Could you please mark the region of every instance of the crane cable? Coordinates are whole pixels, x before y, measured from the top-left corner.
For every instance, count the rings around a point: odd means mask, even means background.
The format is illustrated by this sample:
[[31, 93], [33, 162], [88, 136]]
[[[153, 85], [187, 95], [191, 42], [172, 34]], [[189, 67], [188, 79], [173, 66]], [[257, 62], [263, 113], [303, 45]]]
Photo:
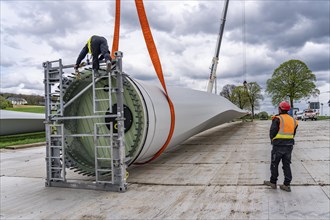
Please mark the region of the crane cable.
[[[161, 64], [160, 60], [155, 43], [154, 42], [150, 27], [148, 21], [144, 7], [143, 0], [135, 0], [136, 7], [141, 27], [147, 48], [153, 65], [156, 73], [164, 91], [164, 94], [168, 102], [169, 108], [170, 108], [171, 120], [170, 128], [168, 136], [164, 144], [153, 157], [146, 161], [141, 163], [136, 164], [143, 164], [148, 163], [159, 157], [162, 154], [169, 144], [174, 132], [175, 124], [175, 111], [174, 106], [169, 96], [164, 78]], [[116, 0], [116, 16], [115, 23], [113, 45], [112, 54], [114, 50], [118, 50], [119, 38], [120, 14], [120, 0]]]

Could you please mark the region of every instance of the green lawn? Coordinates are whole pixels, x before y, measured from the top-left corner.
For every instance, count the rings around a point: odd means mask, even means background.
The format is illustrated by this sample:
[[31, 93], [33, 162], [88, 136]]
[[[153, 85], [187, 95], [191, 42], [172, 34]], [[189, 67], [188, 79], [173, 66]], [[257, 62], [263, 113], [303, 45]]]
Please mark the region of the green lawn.
[[321, 120], [329, 120], [330, 118], [330, 116], [318, 116], [318, 118], [316, 119]]
[[45, 113], [45, 107], [43, 106], [19, 106], [21, 107], [7, 108], [3, 110], [17, 111], [22, 112], [39, 113]]
[[11, 135], [0, 136], [0, 148], [4, 148], [10, 146], [16, 145], [27, 144], [42, 142], [45, 142], [45, 132], [34, 132], [32, 133], [27, 133], [23, 134]]

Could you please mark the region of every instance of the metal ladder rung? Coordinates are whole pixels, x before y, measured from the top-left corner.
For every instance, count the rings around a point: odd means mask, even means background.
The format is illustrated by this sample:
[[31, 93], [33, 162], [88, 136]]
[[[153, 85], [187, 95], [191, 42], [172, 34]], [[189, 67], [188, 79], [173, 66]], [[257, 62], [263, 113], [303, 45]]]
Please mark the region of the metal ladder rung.
[[96, 102], [107, 101], [112, 100], [110, 99], [95, 99]]
[[49, 73], [52, 74], [59, 74], [60, 73], [59, 69], [49, 69]]
[[48, 157], [51, 159], [62, 159], [62, 157]]
[[109, 111], [107, 111], [95, 111], [95, 113], [105, 113]]
[[111, 137], [113, 135], [109, 134], [96, 134], [96, 137]]
[[103, 148], [107, 149], [111, 149], [111, 147], [109, 146], [94, 146], [97, 148], [102, 148], [105, 149]]
[[[98, 87], [94, 89], [98, 91], [102, 90], [109, 89], [109, 87], [105, 88], [101, 87]], [[111, 87], [111, 91], [105, 91], [108, 92], [115, 93], [117, 89], [118, 88]]]
[[50, 144], [50, 148], [60, 148], [61, 150], [62, 146], [52, 145], [51, 145]]
[[110, 149], [112, 148], [109, 146], [94, 146], [97, 148]]
[[59, 138], [63, 136], [61, 135], [50, 135], [51, 139], [53, 136], [55, 138]]
[[95, 88], [95, 90], [105, 90], [107, 88], [102, 87], [99, 87]]
[[95, 158], [98, 160], [112, 160], [112, 158]]
[[51, 167], [52, 170], [62, 170], [64, 168], [60, 167]]

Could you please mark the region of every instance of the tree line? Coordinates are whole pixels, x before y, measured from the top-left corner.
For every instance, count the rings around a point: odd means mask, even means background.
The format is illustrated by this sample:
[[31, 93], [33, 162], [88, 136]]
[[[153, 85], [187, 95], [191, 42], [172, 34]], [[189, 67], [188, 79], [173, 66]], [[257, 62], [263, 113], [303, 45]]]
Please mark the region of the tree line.
[[[266, 84], [267, 84], [266, 92], [272, 99], [272, 104], [277, 107], [280, 102], [285, 100], [289, 102], [292, 108], [294, 107], [294, 100], [298, 100], [311, 97], [309, 96], [316, 96], [321, 93], [315, 86], [316, 77], [304, 62], [297, 60], [290, 60], [283, 63], [277, 68], [274, 71], [271, 78], [267, 80]], [[220, 95], [224, 97], [242, 109], [251, 110], [252, 118], [254, 118], [254, 111], [260, 107], [260, 103], [264, 98], [261, 93], [261, 88], [257, 82], [248, 82], [244, 81], [243, 85], [237, 85], [229, 84], [225, 85], [220, 93]]]
[[22, 98], [26, 100], [28, 105], [44, 105], [44, 96], [36, 95], [27, 95], [23, 94], [7, 93], [0, 93], [0, 97], [1, 102], [3, 102], [9, 97]]

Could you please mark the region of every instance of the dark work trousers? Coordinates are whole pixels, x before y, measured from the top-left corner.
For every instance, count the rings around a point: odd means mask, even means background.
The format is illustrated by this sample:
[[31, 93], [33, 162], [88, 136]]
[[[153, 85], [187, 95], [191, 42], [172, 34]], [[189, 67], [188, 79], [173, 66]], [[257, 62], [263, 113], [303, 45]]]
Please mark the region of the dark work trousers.
[[278, 146], [274, 145], [272, 150], [271, 153], [271, 167], [270, 165], [271, 175], [270, 182], [276, 184], [279, 174], [278, 170], [278, 166], [281, 160], [282, 160], [284, 176], [284, 185], [290, 185], [292, 179], [292, 175], [290, 166], [291, 162], [291, 157], [293, 146], [291, 145], [286, 145]]
[[[96, 38], [93, 37], [91, 43], [92, 55], [93, 59], [92, 63], [92, 67], [94, 70], [98, 70], [99, 68], [99, 60], [101, 60], [105, 59], [105, 61], [111, 60], [110, 56], [109, 51], [108, 45], [106, 40], [104, 37], [100, 37]], [[99, 57], [100, 53], [102, 55]]]

